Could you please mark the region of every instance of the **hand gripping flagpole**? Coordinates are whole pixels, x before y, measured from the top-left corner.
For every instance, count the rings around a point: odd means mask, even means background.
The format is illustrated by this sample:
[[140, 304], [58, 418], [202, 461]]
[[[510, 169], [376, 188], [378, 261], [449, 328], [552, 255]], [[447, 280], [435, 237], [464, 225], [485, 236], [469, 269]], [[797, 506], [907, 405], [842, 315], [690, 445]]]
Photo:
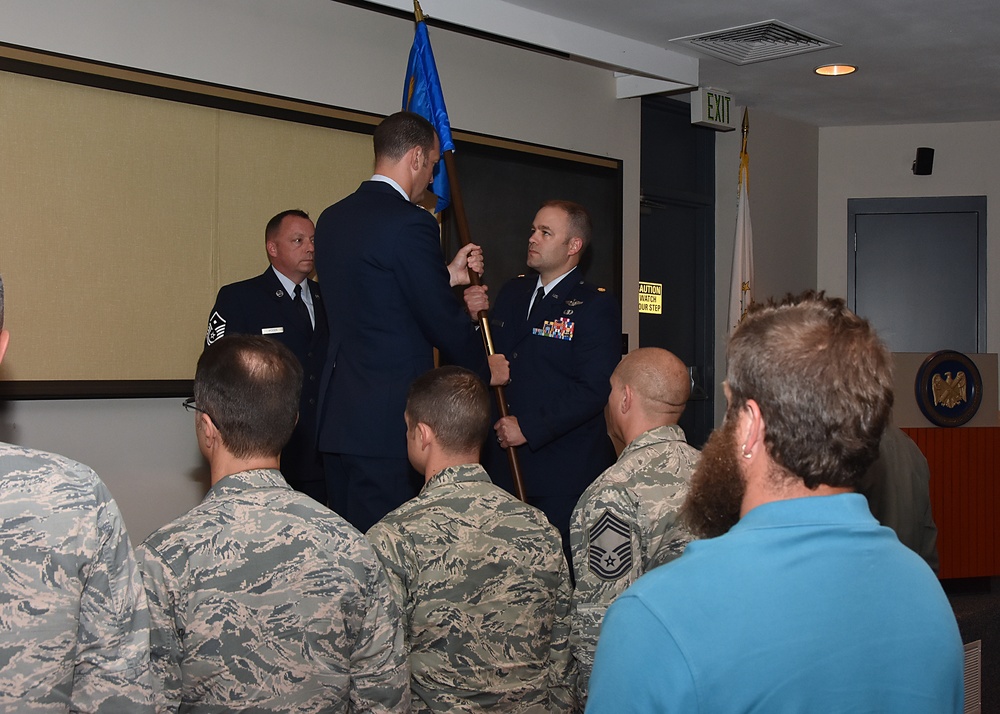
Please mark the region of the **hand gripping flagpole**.
[[[470, 236], [454, 160], [453, 151], [449, 150], [444, 154], [445, 164], [451, 184], [451, 197], [460, 239], [463, 246], [471, 242]], [[525, 488], [516, 447], [511, 445], [506, 450], [517, 497], [522, 501], [527, 502]], [[488, 355], [495, 355], [487, 310], [480, 310], [477, 315], [483, 341]], [[506, 400], [504, 387], [500, 385], [492, 387], [501, 418], [510, 416], [509, 408]], [[474, 270], [468, 269], [471, 285], [481, 285], [480, 276]]]
[[[442, 116], [447, 123], [447, 118], [441, 94], [439, 107], [430, 107], [430, 117], [426, 117], [434, 124], [441, 140], [442, 155], [450, 189], [450, 196], [462, 247], [472, 242], [457, 174], [453, 146], [450, 135], [450, 127], [446, 123], [447, 132], [442, 131], [437, 120]], [[508, 446], [506, 450], [517, 497], [522, 501], [527, 501], [525, 488], [516, 447]], [[491, 357], [495, 352], [487, 311], [482, 309], [476, 316], [487, 354]], [[414, 94], [415, 82], [414, 58], [412, 52], [408, 69], [403, 109], [413, 111], [410, 104]], [[510, 416], [503, 386], [495, 386], [493, 390], [501, 418]], [[414, 0], [414, 11], [419, 33], [419, 26], [425, 21], [418, 0]], [[468, 272], [471, 285], [477, 286], [481, 284], [480, 275], [470, 268]], [[440, 86], [436, 74], [436, 68], [433, 68], [434, 84], [440, 93]], [[434, 63], [427, 43], [427, 49], [431, 67]], [[440, 199], [437, 211], [443, 210]]]

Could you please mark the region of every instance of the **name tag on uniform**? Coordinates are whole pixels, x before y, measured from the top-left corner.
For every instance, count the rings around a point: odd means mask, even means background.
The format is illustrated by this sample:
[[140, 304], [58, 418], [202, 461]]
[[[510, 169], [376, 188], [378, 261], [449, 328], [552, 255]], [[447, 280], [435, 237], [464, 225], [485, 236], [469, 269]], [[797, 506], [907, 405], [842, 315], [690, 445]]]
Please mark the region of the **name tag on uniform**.
[[532, 334], [563, 340], [572, 340], [574, 331], [574, 321], [564, 317], [553, 321], [544, 321], [542, 328], [533, 328]]
[[262, 328], [261, 333], [262, 335], [279, 334], [284, 332], [284, 328], [279, 326], [279, 327]]

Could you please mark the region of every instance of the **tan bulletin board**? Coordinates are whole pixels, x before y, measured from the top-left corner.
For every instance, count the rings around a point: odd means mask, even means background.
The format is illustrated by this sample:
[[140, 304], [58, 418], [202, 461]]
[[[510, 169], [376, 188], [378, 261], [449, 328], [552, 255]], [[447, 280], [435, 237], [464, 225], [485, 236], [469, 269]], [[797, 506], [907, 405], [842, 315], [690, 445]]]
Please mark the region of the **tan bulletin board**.
[[267, 265], [262, 231], [269, 217], [286, 208], [304, 208], [315, 218], [328, 205], [354, 190], [372, 171], [370, 135], [0, 71], [0, 268], [6, 288], [6, 324], [13, 338], [0, 375], [4, 381], [67, 380], [190, 380], [202, 345], [209, 310], [220, 285], [259, 274]]
[[[6, 325], [12, 333], [11, 347], [0, 369], [0, 396], [12, 398], [187, 396], [215, 295], [222, 285], [257, 275], [267, 267], [262, 232], [268, 218], [287, 208], [302, 208], [316, 218], [323, 209], [354, 190], [372, 172], [371, 132], [382, 117], [345, 109], [82, 60], [0, 43], [0, 268], [6, 288]], [[621, 261], [621, 161], [452, 129], [472, 223], [476, 219], [474, 238], [492, 258], [488, 276], [497, 283], [523, 270], [523, 229], [541, 199], [559, 197], [585, 202], [601, 229], [593, 250], [596, 273], [617, 292]], [[453, 255], [449, 228], [445, 223], [445, 252]], [[514, 204], [519, 212], [496, 211]]]

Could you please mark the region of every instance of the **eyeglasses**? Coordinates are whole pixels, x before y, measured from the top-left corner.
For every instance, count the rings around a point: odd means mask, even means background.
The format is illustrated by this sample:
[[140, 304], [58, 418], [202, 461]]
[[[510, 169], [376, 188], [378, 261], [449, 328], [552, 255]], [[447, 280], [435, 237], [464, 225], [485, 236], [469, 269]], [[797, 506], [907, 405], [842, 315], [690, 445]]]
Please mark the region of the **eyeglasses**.
[[214, 423], [215, 421], [211, 414], [207, 411], [199, 407], [196, 402], [194, 396], [185, 400], [182, 404], [183, 407], [190, 412], [199, 412], [207, 415]]

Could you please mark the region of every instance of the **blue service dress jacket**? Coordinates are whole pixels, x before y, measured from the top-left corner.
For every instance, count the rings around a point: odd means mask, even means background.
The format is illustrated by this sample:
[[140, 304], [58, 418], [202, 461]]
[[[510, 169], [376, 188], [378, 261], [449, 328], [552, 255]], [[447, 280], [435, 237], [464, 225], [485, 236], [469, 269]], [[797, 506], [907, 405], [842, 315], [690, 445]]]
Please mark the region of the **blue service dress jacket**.
[[442, 362], [470, 368], [487, 381], [489, 372], [483, 343], [459, 298], [454, 294], [440, 244], [439, 227], [430, 213], [406, 200], [392, 185], [378, 181], [364, 181], [356, 192], [324, 210], [317, 222], [315, 243], [317, 272], [328, 305], [329, 337], [328, 357], [320, 388], [319, 450], [324, 453], [407, 459], [404, 408], [411, 381], [434, 366], [433, 348], [439, 348]]
[[209, 319], [206, 346], [228, 334], [253, 334], [271, 337], [286, 345], [303, 366], [303, 385], [300, 402], [299, 421], [281, 456], [281, 470], [289, 484], [326, 504], [324, 471], [316, 447], [316, 420], [320, 378], [325, 361], [328, 338], [326, 313], [318, 284], [310, 280], [308, 284], [314, 308], [315, 328], [311, 330], [305, 325], [303, 317], [272, 269], [268, 267], [260, 276], [224, 286], [220, 289]]
[[[530, 324], [525, 318], [538, 282], [534, 272], [510, 280], [499, 293], [489, 319], [496, 351], [505, 354], [510, 363], [511, 382], [506, 388], [506, 400], [528, 443], [517, 448], [529, 503], [536, 502], [559, 529], [568, 531], [569, 513], [584, 490], [604, 469], [614, 463], [614, 451], [607, 433], [604, 410], [610, 391], [610, 376], [621, 358], [621, 318], [618, 303], [610, 293], [583, 281], [578, 267], [558, 283], [545, 298], [541, 312]], [[513, 483], [505, 451], [490, 437], [484, 450], [484, 465], [497, 484], [513, 492]], [[554, 497], [566, 502], [565, 525], [561, 513], [553, 515], [543, 501]]]

